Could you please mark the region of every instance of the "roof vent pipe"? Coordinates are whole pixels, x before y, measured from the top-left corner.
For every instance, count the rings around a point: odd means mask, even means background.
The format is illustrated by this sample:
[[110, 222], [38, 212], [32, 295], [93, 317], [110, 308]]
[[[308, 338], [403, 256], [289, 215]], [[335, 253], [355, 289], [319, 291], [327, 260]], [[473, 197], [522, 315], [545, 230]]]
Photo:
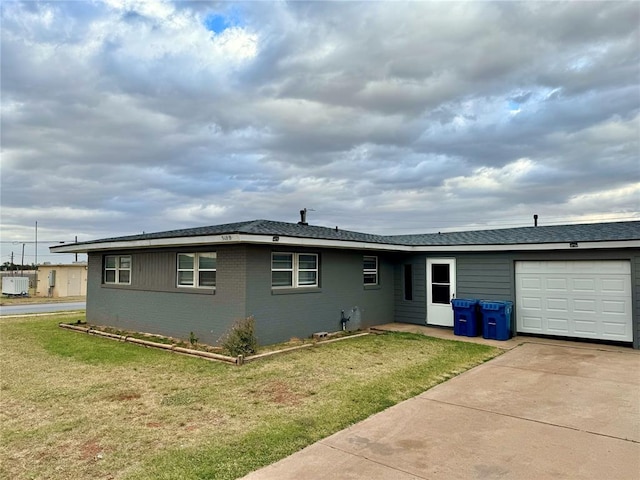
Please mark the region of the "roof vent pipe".
[[300, 225], [308, 225], [306, 218], [307, 209], [305, 208], [301, 210], [300, 211], [300, 215], [301, 219], [300, 222], [297, 223]]
[[533, 215], [534, 223], [534, 227], [537, 227], [538, 225], [538, 215], [536, 214]]

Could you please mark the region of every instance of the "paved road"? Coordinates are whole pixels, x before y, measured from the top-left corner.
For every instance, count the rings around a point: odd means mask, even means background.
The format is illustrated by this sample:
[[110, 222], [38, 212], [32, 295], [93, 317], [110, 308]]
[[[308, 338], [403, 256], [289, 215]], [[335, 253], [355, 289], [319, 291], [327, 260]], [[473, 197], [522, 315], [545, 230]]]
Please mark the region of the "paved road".
[[15, 315], [37, 313], [46, 313], [73, 310], [82, 310], [86, 308], [86, 302], [70, 302], [68, 303], [33, 304], [0, 306], [0, 316]]

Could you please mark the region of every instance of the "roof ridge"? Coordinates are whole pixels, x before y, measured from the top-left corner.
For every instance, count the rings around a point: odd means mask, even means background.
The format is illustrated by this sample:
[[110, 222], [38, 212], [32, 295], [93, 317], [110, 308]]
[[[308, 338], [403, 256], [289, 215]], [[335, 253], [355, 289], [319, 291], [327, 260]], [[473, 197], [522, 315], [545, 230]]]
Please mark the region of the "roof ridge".
[[245, 232], [250, 233], [261, 226], [263, 226], [267, 220], [261, 219], [253, 219], [255, 220], [246, 221], [241, 229]]

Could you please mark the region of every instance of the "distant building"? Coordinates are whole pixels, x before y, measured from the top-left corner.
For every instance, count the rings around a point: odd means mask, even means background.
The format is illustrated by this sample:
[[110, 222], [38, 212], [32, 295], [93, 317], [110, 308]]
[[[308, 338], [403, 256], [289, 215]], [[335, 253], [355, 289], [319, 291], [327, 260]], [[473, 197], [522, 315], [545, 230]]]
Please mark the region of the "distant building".
[[87, 262], [80, 262], [69, 264], [43, 264], [38, 266], [37, 277], [37, 285], [35, 285], [35, 296], [42, 297], [59, 297], [86, 296], [87, 288]]

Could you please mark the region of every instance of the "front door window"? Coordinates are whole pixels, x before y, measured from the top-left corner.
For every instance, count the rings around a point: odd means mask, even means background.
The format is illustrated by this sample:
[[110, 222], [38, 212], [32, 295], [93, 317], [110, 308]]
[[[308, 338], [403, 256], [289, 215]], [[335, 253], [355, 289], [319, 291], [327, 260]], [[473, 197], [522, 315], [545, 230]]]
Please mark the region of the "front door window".
[[450, 265], [448, 264], [435, 264], [431, 264], [431, 277], [432, 281], [431, 285], [432, 293], [432, 303], [445, 304], [449, 304], [451, 299]]

